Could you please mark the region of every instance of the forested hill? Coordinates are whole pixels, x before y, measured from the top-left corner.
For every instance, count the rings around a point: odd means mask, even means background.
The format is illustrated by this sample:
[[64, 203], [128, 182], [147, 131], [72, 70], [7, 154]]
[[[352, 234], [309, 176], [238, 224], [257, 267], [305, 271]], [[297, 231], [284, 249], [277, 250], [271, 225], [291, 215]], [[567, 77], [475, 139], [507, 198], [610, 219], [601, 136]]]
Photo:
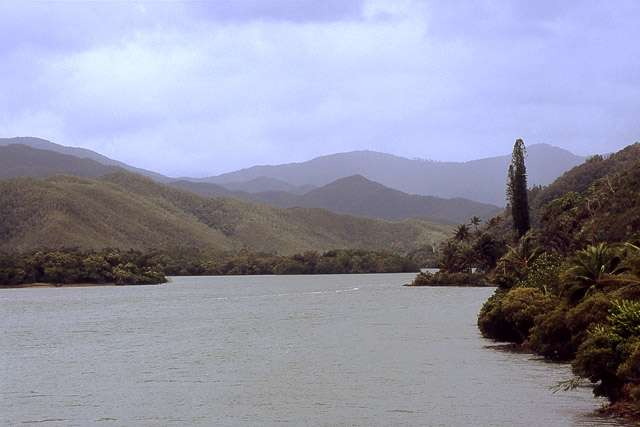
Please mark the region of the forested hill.
[[0, 250], [26, 252], [41, 249], [55, 249], [76, 248], [84, 250], [110, 248], [123, 250], [134, 249], [143, 250], [182, 247], [196, 247], [206, 250], [237, 250], [242, 249], [289, 254], [310, 250], [322, 251], [339, 248], [385, 249], [406, 250], [422, 244], [436, 244], [444, 240], [450, 232], [450, 227], [425, 221], [411, 220], [398, 223], [338, 214], [320, 208], [297, 208], [285, 209], [248, 203], [234, 198], [214, 199], [164, 185], [137, 174], [121, 171], [106, 175], [98, 179], [89, 179], [60, 175], [45, 179], [18, 178], [0, 181]]
[[62, 173], [89, 178], [94, 178], [122, 169], [116, 166], [109, 166], [88, 158], [79, 158], [73, 155], [59, 153], [54, 151], [38, 149], [22, 144], [13, 144], [5, 146], [0, 146], [0, 179], [19, 177], [43, 178]]
[[603, 177], [632, 169], [634, 165], [640, 158], [640, 143], [636, 142], [615, 153], [611, 154], [607, 156], [597, 155], [590, 157], [586, 162], [571, 169], [566, 172], [547, 187], [535, 192], [530, 202], [532, 209], [538, 209], [553, 200], [562, 197], [569, 192], [582, 192], [588, 189], [594, 182]]
[[243, 200], [282, 207], [322, 207], [340, 213], [377, 218], [392, 221], [399, 221], [413, 217], [426, 218], [440, 222], [456, 225], [474, 216], [486, 219], [501, 213], [503, 209], [495, 205], [485, 204], [461, 198], [446, 199], [430, 196], [410, 195], [369, 180], [359, 175], [344, 178], [302, 194], [294, 194], [283, 191], [271, 191], [251, 193], [240, 191], [232, 192], [219, 185], [207, 183], [195, 183], [187, 181], [179, 181], [168, 184], [204, 195], [216, 197], [226, 194], [230, 194]]
[[[19, 160], [29, 162], [31, 169], [28, 174], [21, 174], [16, 170], [9, 174], [6, 174], [6, 169], [0, 168], [0, 174], [3, 178], [12, 177], [47, 177], [57, 173], [61, 173], [86, 177], [94, 177], [94, 175], [86, 174], [76, 174], [77, 165], [71, 163], [69, 168], [59, 168], [48, 171], [48, 167], [52, 166], [51, 162], [57, 163], [46, 158], [52, 152], [76, 158], [81, 161], [91, 160], [104, 166], [108, 166], [112, 167], [110, 171], [117, 169], [121, 169], [141, 174], [163, 183], [170, 181], [169, 178], [161, 174], [151, 171], [134, 167], [122, 162], [107, 157], [91, 150], [77, 147], [72, 147], [60, 145], [44, 139], [32, 137], [16, 137], [12, 138], [0, 138], [0, 147], [15, 145], [30, 147], [37, 150], [45, 150], [48, 152], [36, 154], [35, 158]], [[103, 170], [95, 177], [109, 172]], [[12, 164], [8, 168], [14, 168], [20, 164]]]
[[[593, 181], [584, 192], [570, 191], [566, 192], [563, 197], [552, 200], [542, 208], [540, 221], [544, 231], [543, 236], [548, 246], [567, 251], [579, 249], [597, 242], [622, 242], [638, 239], [640, 227], [640, 155], [640, 144], [636, 143], [606, 160], [596, 160], [584, 170], [586, 176], [596, 169], [602, 177]], [[606, 169], [601, 169], [605, 161], [612, 167]], [[636, 160], [631, 159], [636, 154]]]
[[[547, 358], [571, 361], [574, 378], [564, 384], [571, 387], [584, 378], [594, 383], [593, 394], [610, 399], [606, 410], [611, 414], [626, 414], [640, 420], [640, 144], [636, 143], [610, 156], [597, 156], [567, 173], [547, 188], [533, 190], [532, 202], [552, 200], [541, 206], [538, 223], [516, 243], [498, 242], [498, 251], [488, 254], [503, 254], [501, 258], [492, 257], [491, 270], [478, 280], [486, 279], [499, 287], [484, 305], [478, 317], [478, 326], [485, 337], [505, 341], [513, 341]], [[452, 254], [458, 247], [453, 240], [445, 246]], [[420, 284], [429, 284], [433, 278], [423, 274]]]

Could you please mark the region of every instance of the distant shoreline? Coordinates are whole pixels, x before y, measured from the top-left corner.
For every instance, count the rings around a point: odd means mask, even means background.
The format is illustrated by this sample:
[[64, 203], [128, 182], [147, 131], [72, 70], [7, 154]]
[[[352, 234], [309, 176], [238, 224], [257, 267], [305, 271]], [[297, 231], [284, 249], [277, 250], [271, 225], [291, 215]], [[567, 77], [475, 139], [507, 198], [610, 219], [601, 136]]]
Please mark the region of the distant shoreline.
[[29, 288], [57, 288], [80, 287], [94, 287], [117, 286], [131, 286], [154, 285], [159, 285], [163, 283], [150, 283], [128, 284], [122, 284], [120, 285], [114, 282], [109, 282], [107, 283], [74, 283], [68, 284], [46, 283], [31, 283], [16, 285], [0, 285], [0, 289], [6, 289]]

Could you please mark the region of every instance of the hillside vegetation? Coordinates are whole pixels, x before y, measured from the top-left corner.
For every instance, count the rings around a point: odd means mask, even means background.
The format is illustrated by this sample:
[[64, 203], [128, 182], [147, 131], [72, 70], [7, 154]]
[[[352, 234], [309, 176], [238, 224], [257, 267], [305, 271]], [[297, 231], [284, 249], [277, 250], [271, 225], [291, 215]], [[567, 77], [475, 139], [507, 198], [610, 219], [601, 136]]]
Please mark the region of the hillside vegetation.
[[[497, 252], [490, 258], [496, 262], [478, 264], [485, 272], [485, 279], [497, 285], [497, 291], [484, 305], [478, 317], [478, 326], [484, 336], [515, 343], [551, 359], [570, 360], [575, 377], [560, 385], [567, 388], [576, 387], [583, 378], [595, 383], [594, 394], [609, 398], [615, 411], [639, 415], [640, 410], [640, 147], [637, 143], [609, 157], [596, 157], [567, 173], [547, 188], [539, 189], [532, 199], [539, 202], [549, 200], [540, 207], [538, 224], [518, 241], [494, 241]], [[464, 260], [459, 250], [441, 252], [441, 264], [445, 268], [447, 254], [457, 254], [457, 260]], [[454, 239], [444, 247], [456, 249]], [[423, 275], [422, 282], [434, 279]], [[459, 228], [456, 235], [463, 236]]]
[[[486, 218], [499, 214], [503, 210], [497, 206], [476, 202], [462, 198], [446, 199], [430, 196], [410, 195], [369, 180], [359, 175], [355, 175], [337, 180], [324, 186], [309, 191], [303, 194], [294, 194], [282, 191], [272, 191], [251, 193], [227, 190], [226, 194], [231, 194], [242, 200], [282, 207], [322, 207], [338, 213], [377, 218], [392, 221], [399, 221], [413, 217], [418, 217], [448, 224], [456, 224], [475, 215]], [[215, 184], [178, 181], [168, 185], [193, 191], [203, 195], [218, 197], [226, 193], [224, 187]]]
[[0, 179], [4, 179], [16, 177], [24, 177], [43, 178], [62, 173], [89, 178], [95, 178], [119, 170], [117, 166], [108, 166], [87, 158], [79, 158], [73, 155], [63, 154], [51, 151], [38, 149], [19, 144], [14, 144], [0, 147]]
[[163, 185], [137, 174], [121, 171], [106, 175], [96, 180], [60, 175], [42, 180], [17, 178], [0, 182], [0, 251], [27, 252], [42, 249], [63, 249], [100, 250], [104, 248], [145, 250], [181, 247], [196, 247], [203, 250], [222, 251], [236, 251], [241, 249], [282, 254], [293, 254], [309, 250], [325, 251], [342, 248], [407, 251], [423, 244], [433, 245], [443, 240], [450, 230], [447, 226], [419, 220], [410, 220], [398, 223], [338, 214], [319, 208], [299, 208], [285, 209], [248, 203], [232, 198], [211, 198]]
[[[112, 159], [88, 149], [76, 147], [63, 146], [44, 139], [32, 137], [16, 137], [12, 138], [0, 138], [0, 147], [14, 145], [28, 146], [34, 149], [57, 153], [74, 157], [81, 160], [93, 160], [97, 164], [105, 166], [111, 166], [111, 170], [121, 169], [141, 174], [163, 183], [169, 182], [169, 178], [158, 173], [134, 167], [122, 162]], [[48, 154], [43, 153], [39, 160], [44, 160], [33, 162], [33, 168], [47, 170], [51, 165], [47, 158]], [[21, 175], [14, 174], [15, 177], [43, 177], [50, 176], [53, 174], [41, 175], [43, 174]], [[76, 175], [73, 170], [66, 170], [62, 169], [57, 171], [57, 173]], [[103, 171], [95, 176], [99, 176], [110, 171]], [[77, 176], [92, 177], [95, 175], [83, 175], [81, 174]]]
[[580, 193], [586, 190], [595, 182], [603, 177], [631, 169], [636, 162], [640, 159], [640, 143], [636, 142], [615, 153], [606, 156], [596, 155], [588, 158], [586, 162], [569, 170], [559, 177], [552, 183], [546, 187], [534, 189], [530, 202], [531, 211], [536, 211], [551, 201], [562, 197], [569, 192], [575, 192]]

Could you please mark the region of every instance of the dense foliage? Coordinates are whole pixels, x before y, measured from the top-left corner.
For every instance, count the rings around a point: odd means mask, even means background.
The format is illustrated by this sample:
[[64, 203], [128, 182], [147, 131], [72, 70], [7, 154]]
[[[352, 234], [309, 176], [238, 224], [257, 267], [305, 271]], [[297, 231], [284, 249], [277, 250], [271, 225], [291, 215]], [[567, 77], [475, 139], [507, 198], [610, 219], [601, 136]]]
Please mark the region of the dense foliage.
[[418, 270], [417, 264], [409, 258], [390, 251], [375, 251], [352, 249], [331, 250], [321, 254], [316, 251], [308, 251], [288, 256], [279, 256], [267, 253], [252, 253], [245, 250], [233, 253], [225, 253], [203, 252], [196, 250], [177, 249], [177, 250], [150, 252], [144, 255], [146, 262], [157, 267], [169, 275], [243, 275], [266, 274], [333, 274], [414, 272]]
[[[570, 360], [573, 372], [579, 378], [585, 378], [596, 383], [594, 393], [608, 398], [615, 408], [640, 412], [640, 152], [637, 144], [607, 158], [593, 158], [559, 180], [560, 184], [550, 186], [557, 197], [540, 206], [539, 225], [510, 245], [488, 277], [498, 288], [493, 296], [485, 303], [478, 317], [478, 326], [485, 337], [517, 343], [550, 359]], [[535, 198], [544, 199], [550, 190], [537, 188]], [[585, 186], [581, 179], [596, 175], [596, 180]], [[632, 153], [636, 154], [635, 163], [629, 162]], [[560, 187], [567, 192], [558, 194]]]
[[114, 283], [119, 285], [136, 284], [149, 284], [162, 283], [166, 281], [164, 273], [154, 267], [150, 266], [140, 254], [110, 252], [90, 253], [73, 251], [75, 252], [40, 252], [27, 256], [17, 256], [5, 253], [0, 253], [0, 286], [16, 286], [32, 283], [49, 283], [58, 285], [80, 283], [95, 284]]
[[527, 187], [527, 178], [525, 162], [526, 151], [524, 143], [520, 138], [515, 142], [512, 154], [512, 160], [508, 170], [507, 190], [506, 195], [511, 207], [514, 229], [517, 236], [521, 237], [529, 230], [530, 226]]
[[437, 286], [446, 285], [469, 286], [488, 286], [487, 274], [495, 271], [498, 262], [507, 249], [506, 243], [501, 226], [504, 217], [491, 217], [486, 223], [481, 225], [482, 221], [479, 217], [473, 216], [468, 223], [461, 224], [456, 228], [452, 237], [440, 246], [436, 266], [440, 269], [436, 273], [422, 272], [412, 281], [411, 286]]
[[110, 252], [40, 252], [26, 256], [18, 256], [5, 253], [0, 255], [0, 286], [14, 286], [38, 282], [59, 284], [82, 283], [113, 283], [122, 284], [145, 283], [159, 283], [165, 281], [165, 275], [244, 275], [267, 274], [325, 274], [414, 272], [418, 270], [417, 264], [409, 258], [390, 251], [344, 250], [334, 250], [321, 254], [313, 250], [289, 256], [277, 256], [272, 254], [243, 251], [235, 253], [211, 253], [185, 248], [144, 253], [132, 251], [126, 253]]
[[440, 271], [435, 273], [427, 272], [421, 272], [417, 275], [409, 286], [449, 286], [453, 285], [458, 286], [489, 286], [485, 274], [479, 273], [448, 273]]
[[596, 181], [608, 175], [614, 175], [631, 169], [638, 159], [640, 159], [640, 143], [635, 143], [618, 152], [607, 156], [597, 155], [590, 157], [585, 163], [566, 172], [552, 183], [548, 186], [543, 188], [537, 187], [535, 194], [530, 194], [529, 200], [532, 214], [535, 214], [542, 207], [553, 200], [561, 198], [569, 192], [581, 193], [586, 190]]

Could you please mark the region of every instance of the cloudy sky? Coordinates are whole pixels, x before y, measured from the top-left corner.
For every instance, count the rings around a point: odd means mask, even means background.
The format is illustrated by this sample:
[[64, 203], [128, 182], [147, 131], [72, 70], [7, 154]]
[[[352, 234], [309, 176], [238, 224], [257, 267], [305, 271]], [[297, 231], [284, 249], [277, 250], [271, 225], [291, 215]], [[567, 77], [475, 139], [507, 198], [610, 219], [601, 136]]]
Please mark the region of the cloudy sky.
[[527, 144], [549, 143], [582, 155], [616, 151], [640, 138], [640, 1], [457, 1], [255, 0], [194, 2], [0, 2], [0, 137], [36, 136], [64, 145], [85, 147], [130, 164], [174, 176], [208, 176], [258, 164], [281, 164], [338, 152], [367, 149], [414, 158], [461, 161], [510, 153], [517, 137]]

